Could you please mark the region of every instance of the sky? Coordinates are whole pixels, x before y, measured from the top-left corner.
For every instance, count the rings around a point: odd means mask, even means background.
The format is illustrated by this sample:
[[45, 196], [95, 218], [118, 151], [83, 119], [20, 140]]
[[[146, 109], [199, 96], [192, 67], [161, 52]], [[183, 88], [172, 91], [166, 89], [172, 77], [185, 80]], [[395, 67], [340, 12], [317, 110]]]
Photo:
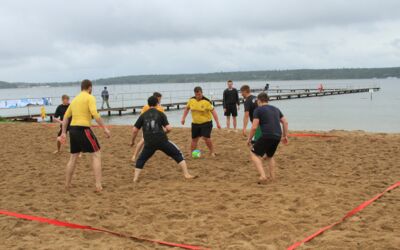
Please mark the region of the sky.
[[203, 73], [209, 72], [317, 68], [400, 67], [400, 0], [223, 0], [34, 0], [2, 0], [0, 11], [0, 81], [19, 82], [47, 82], [78, 81], [85, 78], [94, 79], [118, 76], [152, 74]]

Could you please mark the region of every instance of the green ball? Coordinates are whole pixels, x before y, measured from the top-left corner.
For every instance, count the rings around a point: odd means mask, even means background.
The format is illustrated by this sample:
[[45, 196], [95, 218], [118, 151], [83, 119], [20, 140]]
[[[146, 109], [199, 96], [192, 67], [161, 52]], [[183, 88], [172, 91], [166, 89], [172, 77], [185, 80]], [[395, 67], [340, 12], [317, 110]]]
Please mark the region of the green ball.
[[201, 157], [201, 151], [199, 150], [195, 150], [193, 151], [192, 152], [192, 158], [197, 159]]

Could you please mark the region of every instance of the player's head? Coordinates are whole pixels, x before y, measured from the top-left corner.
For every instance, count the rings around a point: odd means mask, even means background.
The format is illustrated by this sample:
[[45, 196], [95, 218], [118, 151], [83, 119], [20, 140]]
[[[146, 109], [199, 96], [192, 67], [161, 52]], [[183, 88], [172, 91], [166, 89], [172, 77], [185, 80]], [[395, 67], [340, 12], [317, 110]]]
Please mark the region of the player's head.
[[247, 98], [250, 94], [251, 90], [249, 86], [250, 85], [242, 85], [240, 89], [242, 97]]
[[266, 94], [268, 93], [262, 92], [259, 95], [258, 93], [257, 99], [258, 105], [261, 106], [263, 104], [268, 103], [269, 99], [268, 95]]
[[90, 80], [86, 79], [82, 81], [81, 84], [81, 89], [82, 91], [86, 91], [90, 93], [91, 95], [92, 91], [92, 82]]
[[153, 94], [154, 98], [155, 96], [158, 100], [159, 105], [161, 102], [162, 94], [158, 92], [154, 92]]
[[148, 102], [149, 107], [156, 107], [158, 105], [158, 101], [157, 97], [153, 96], [151, 96], [149, 97], [147, 102]]
[[203, 92], [201, 87], [199, 86], [198, 86], [194, 88], [194, 93], [197, 100], [201, 100], [203, 97]]
[[233, 88], [233, 81], [232, 80], [228, 80], [227, 83], [228, 88], [231, 89]]
[[107, 90], [107, 87], [105, 85], [104, 90]]
[[62, 99], [61, 97], [63, 105], [65, 105], [69, 104], [69, 101], [70, 99], [68, 95], [62, 95]]

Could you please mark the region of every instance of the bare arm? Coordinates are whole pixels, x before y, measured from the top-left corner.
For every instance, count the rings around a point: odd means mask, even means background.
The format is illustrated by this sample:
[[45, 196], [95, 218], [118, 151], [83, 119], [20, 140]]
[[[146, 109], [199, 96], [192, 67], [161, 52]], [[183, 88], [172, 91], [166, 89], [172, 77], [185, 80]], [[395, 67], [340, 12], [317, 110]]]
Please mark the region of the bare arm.
[[62, 122], [62, 134], [66, 135], [68, 125], [70, 118], [68, 118], [64, 117], [64, 120]]
[[286, 118], [284, 117], [283, 116], [280, 120], [281, 124], [282, 124], [283, 130], [282, 139], [284, 144], [287, 144], [288, 142], [288, 122]]
[[170, 133], [172, 130], [172, 126], [170, 125], [168, 125], [164, 127], [165, 134], [166, 133]]
[[184, 125], [185, 123], [186, 118], [190, 110], [188, 107], [185, 107], [183, 115], [181, 120], [181, 124]]
[[133, 127], [132, 131], [132, 135], [131, 146], [133, 146], [136, 138], [140, 129], [139, 129], [135, 127]]
[[245, 137], [247, 128], [248, 124], [249, 116], [249, 111], [247, 111], [244, 113], [243, 124], [243, 134]]
[[220, 122], [219, 124], [219, 119], [217, 113], [215, 109], [212, 110], [212, 115], [217, 125], [217, 128], [220, 129], [221, 127]]

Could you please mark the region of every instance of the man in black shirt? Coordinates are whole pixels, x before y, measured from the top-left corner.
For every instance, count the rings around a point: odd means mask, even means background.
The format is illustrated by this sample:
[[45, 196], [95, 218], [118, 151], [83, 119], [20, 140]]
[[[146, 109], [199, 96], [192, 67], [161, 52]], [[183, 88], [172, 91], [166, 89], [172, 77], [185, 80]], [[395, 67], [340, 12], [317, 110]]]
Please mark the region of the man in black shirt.
[[235, 130], [237, 126], [237, 121], [236, 119], [238, 110], [240, 106], [239, 94], [236, 88], [233, 88], [233, 84], [232, 80], [227, 81], [228, 88], [224, 90], [223, 95], [223, 104], [224, 114], [226, 117], [227, 121], [226, 122], [228, 130], [230, 127], [230, 116], [232, 116], [233, 126]]
[[172, 128], [167, 119], [165, 114], [157, 110], [158, 100], [156, 97], [152, 96], [148, 98], [149, 110], [141, 115], [136, 122], [133, 128], [132, 141], [131, 146], [133, 146], [138, 133], [141, 128], [143, 128], [144, 147], [136, 162], [133, 182], [137, 182], [141, 171], [146, 163], [158, 149], [160, 150], [175, 160], [181, 167], [185, 178], [191, 179], [196, 178], [189, 174], [186, 162], [181, 151], [176, 145], [169, 141], [166, 134], [170, 132]]
[[[257, 96], [258, 107], [254, 112], [253, 123], [248, 140], [248, 145], [252, 147], [251, 154], [251, 158], [257, 169], [260, 175], [258, 184], [264, 184], [268, 181], [263, 166], [262, 159], [266, 154], [269, 167], [269, 178], [274, 181], [275, 177], [275, 161], [273, 157], [281, 139], [284, 144], [288, 144], [288, 122], [279, 109], [273, 106], [268, 104], [268, 96], [264, 91]], [[262, 136], [252, 146], [252, 139], [258, 126], [260, 126], [262, 132]], [[283, 128], [283, 133], [281, 127], [281, 123]]]
[[[69, 106], [69, 96], [67, 95], [63, 95], [62, 98], [62, 104], [57, 107], [54, 116], [54, 120], [58, 123], [60, 124], [60, 132], [59, 130], [58, 135], [59, 137], [62, 133], [62, 124], [64, 119], [64, 115], [67, 110]], [[57, 140], [57, 150], [54, 152], [55, 154], [60, 152], [61, 148], [61, 142]], [[67, 132], [69, 129], [69, 125], [68, 123]]]
[[253, 115], [254, 111], [257, 107], [257, 97], [251, 94], [251, 91], [249, 86], [247, 85], [243, 85], [240, 89], [242, 97], [244, 98], [244, 109], [243, 128], [243, 136], [246, 136], [247, 127], [248, 125], [248, 121], [253, 122]]

